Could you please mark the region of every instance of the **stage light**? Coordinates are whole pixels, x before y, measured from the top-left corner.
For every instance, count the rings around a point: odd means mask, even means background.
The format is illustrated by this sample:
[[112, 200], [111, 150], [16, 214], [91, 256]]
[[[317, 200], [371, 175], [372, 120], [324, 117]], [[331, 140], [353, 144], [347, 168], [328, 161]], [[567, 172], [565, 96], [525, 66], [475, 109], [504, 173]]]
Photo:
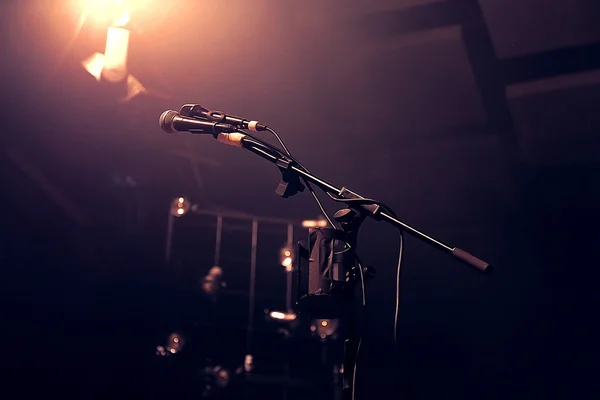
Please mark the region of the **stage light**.
[[338, 327], [338, 321], [335, 319], [318, 319], [311, 321], [310, 330], [314, 334], [323, 339], [330, 337], [334, 338]]
[[285, 321], [292, 321], [296, 320], [297, 316], [295, 313], [286, 313], [278, 311], [271, 311], [267, 313], [269, 317], [274, 320]]
[[170, 211], [171, 209], [171, 215], [175, 216], [176, 217], [180, 217], [186, 214], [192, 207], [192, 206], [189, 200], [188, 200], [183, 197], [178, 197], [172, 201]]
[[131, 1], [117, 0], [82, 0], [82, 14], [94, 21], [96, 23], [104, 25], [123, 26], [129, 22], [130, 8]]
[[305, 228], [323, 228], [327, 227], [328, 223], [328, 222], [323, 216], [319, 216], [319, 218], [315, 220], [303, 220], [301, 225]]
[[281, 265], [285, 267], [286, 271], [290, 272], [293, 268], [293, 252], [291, 248], [285, 247], [281, 250]]
[[103, 66], [101, 77], [110, 82], [123, 82], [128, 75], [127, 65], [129, 42], [130, 34], [129, 30], [119, 27], [112, 26], [108, 28], [107, 32]]
[[88, 1], [82, 13], [86, 18], [91, 17], [97, 20], [101, 20], [107, 23], [107, 30], [104, 54], [96, 53], [85, 59], [81, 63], [84, 69], [98, 81], [104, 81], [109, 84], [120, 83], [123, 87], [123, 94], [120, 101], [128, 101], [137, 95], [148, 92], [140, 81], [130, 74], [128, 68], [128, 57], [130, 36], [131, 32], [127, 27], [130, 21], [130, 3], [122, 0], [108, 0], [98, 1]]
[[167, 340], [167, 344], [165, 347], [168, 352], [172, 354], [175, 354], [181, 351], [185, 345], [185, 340], [180, 334], [176, 333], [171, 333], [173, 334], [170, 334]]

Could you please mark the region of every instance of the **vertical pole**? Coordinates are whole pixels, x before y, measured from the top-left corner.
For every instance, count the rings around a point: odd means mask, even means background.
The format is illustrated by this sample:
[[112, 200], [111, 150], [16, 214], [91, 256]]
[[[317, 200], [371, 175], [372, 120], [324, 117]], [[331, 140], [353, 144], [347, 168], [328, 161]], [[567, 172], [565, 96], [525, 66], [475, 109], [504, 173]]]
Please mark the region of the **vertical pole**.
[[[290, 265], [290, 268], [286, 272], [286, 312], [291, 312], [292, 294], [292, 287], [293, 269]], [[292, 223], [287, 224], [287, 248], [291, 250], [293, 243], [293, 229], [294, 227]]]
[[258, 225], [258, 220], [254, 219], [252, 222], [252, 242], [251, 249], [250, 272], [249, 299], [247, 334], [247, 354], [251, 354], [252, 342], [252, 335], [254, 319], [255, 297], [257, 253]]
[[166, 267], [169, 268], [170, 261], [171, 257], [172, 247], [172, 241], [174, 221], [174, 216], [169, 212], [167, 227], [166, 243], [165, 248], [165, 255]]
[[215, 247], [214, 266], [220, 266], [221, 245], [222, 241], [223, 218], [221, 214], [217, 216], [216, 238]]

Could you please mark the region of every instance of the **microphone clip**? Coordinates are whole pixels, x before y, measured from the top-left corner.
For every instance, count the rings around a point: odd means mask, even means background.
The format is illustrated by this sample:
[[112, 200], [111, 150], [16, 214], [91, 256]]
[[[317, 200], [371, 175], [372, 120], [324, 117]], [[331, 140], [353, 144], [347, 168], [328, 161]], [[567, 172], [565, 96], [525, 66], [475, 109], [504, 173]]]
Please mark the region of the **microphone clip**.
[[282, 174], [282, 178], [276, 190], [276, 194], [283, 198], [287, 198], [304, 191], [305, 186], [301, 183], [298, 176], [291, 168], [293, 161], [286, 157], [281, 157], [277, 160], [276, 164]]

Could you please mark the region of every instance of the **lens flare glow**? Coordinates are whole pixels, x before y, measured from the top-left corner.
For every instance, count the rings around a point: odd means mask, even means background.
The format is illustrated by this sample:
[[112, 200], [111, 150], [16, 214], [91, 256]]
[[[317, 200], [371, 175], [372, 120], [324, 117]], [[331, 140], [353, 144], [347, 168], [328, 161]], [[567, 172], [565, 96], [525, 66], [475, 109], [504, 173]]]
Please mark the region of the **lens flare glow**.
[[127, 65], [129, 42], [130, 33], [129, 30], [117, 27], [108, 27], [104, 57], [104, 63], [102, 71], [102, 77], [111, 82], [119, 82], [124, 80], [128, 74]]

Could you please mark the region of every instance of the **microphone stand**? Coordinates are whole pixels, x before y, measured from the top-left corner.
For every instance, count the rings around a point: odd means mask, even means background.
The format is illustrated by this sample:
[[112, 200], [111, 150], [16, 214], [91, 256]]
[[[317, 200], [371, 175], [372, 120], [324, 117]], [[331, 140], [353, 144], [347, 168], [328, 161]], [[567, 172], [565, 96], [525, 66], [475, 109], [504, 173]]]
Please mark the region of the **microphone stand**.
[[[357, 341], [356, 323], [356, 283], [360, 279], [364, 291], [365, 278], [374, 276], [372, 270], [360, 264], [356, 252], [358, 231], [366, 216], [379, 221], [384, 221], [464, 262], [483, 272], [490, 272], [490, 265], [463, 250], [443, 243], [401, 221], [377, 204], [371, 202], [360, 195], [344, 187], [339, 188], [316, 176], [299, 166], [297, 162], [283, 154], [277, 149], [261, 141], [247, 137], [245, 134], [235, 141], [237, 145], [277, 165], [283, 175], [275, 193], [286, 199], [304, 190], [304, 185], [300, 182], [300, 178], [339, 198], [341, 202], [345, 201], [348, 207], [335, 213], [334, 218], [341, 225], [341, 229], [322, 229], [324, 235], [346, 244], [348, 250], [340, 252], [337, 261], [342, 267], [342, 281], [329, 281], [321, 286], [330, 286], [318, 290], [319, 293], [311, 293], [299, 298], [298, 304], [315, 314], [321, 312], [332, 314], [332, 310], [347, 310], [345, 321], [347, 332], [344, 346], [342, 400], [353, 400], [354, 384], [354, 375], [357, 351], [361, 341]], [[299, 258], [310, 258], [310, 250], [299, 247]], [[225, 143], [230, 139], [224, 139]]]
[[349, 208], [361, 214], [372, 218], [378, 221], [383, 221], [388, 223], [434, 247], [483, 272], [490, 272], [490, 264], [459, 248], [448, 245], [408, 225], [386, 211], [376, 204], [360, 204], [355, 200], [365, 200], [364, 197], [344, 187], [339, 188], [316, 176], [300, 167], [291, 159], [285, 156], [278, 150], [264, 143], [252, 139], [242, 138], [241, 147], [277, 165], [283, 175], [276, 192], [280, 196], [286, 198], [304, 190], [303, 186], [299, 179], [300, 177], [323, 190], [343, 200], [348, 200], [347, 204]]

